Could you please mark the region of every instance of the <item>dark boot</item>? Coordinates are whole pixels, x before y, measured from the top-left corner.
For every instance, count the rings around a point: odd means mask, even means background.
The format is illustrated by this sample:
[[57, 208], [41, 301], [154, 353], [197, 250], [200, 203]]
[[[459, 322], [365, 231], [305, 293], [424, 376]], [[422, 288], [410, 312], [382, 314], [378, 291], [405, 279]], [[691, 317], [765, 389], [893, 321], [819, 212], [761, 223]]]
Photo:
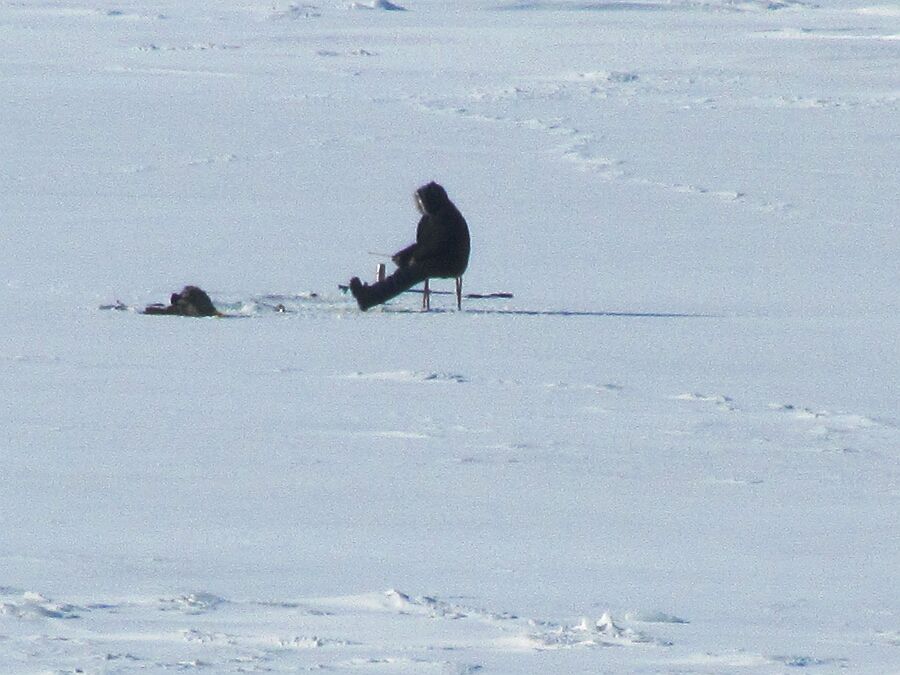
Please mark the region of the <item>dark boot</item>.
[[358, 277], [353, 277], [348, 284], [352, 295], [357, 301], [359, 308], [363, 311], [365, 311], [371, 307], [372, 303], [368, 302], [369, 287], [368, 284], [363, 284]]
[[372, 285], [364, 284], [355, 276], [349, 283], [352, 294], [357, 301], [359, 308], [364, 311], [374, 306], [384, 303], [425, 280], [426, 276], [423, 270], [414, 264], [413, 266], [398, 268], [394, 273], [383, 280]]

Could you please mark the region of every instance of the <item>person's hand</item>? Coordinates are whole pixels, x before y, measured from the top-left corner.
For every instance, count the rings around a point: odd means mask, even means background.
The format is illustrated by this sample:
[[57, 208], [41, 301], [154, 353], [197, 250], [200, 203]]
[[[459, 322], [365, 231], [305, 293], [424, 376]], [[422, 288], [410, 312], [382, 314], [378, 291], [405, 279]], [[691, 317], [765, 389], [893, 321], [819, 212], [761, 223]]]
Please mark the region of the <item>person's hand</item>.
[[392, 257], [392, 261], [400, 268], [409, 266], [412, 262], [412, 254], [406, 251], [402, 251], [397, 253]]

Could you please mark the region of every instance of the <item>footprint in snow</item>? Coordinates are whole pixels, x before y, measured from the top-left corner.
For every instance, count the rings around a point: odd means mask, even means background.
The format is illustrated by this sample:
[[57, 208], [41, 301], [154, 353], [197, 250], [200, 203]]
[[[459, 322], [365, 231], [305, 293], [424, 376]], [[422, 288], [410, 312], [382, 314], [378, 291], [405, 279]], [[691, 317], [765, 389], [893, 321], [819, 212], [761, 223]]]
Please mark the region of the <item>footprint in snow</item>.
[[372, 0], [374, 1], [365, 3], [361, 2], [355, 2], [351, 4], [351, 9], [371, 10], [394, 11], [408, 11], [405, 7], [399, 5], [388, 1], [389, 0]]
[[670, 398], [674, 400], [707, 403], [715, 404], [719, 408], [723, 410], [734, 411], [737, 410], [732, 398], [725, 395], [717, 394], [710, 395], [699, 393], [683, 393]]
[[223, 645], [234, 645], [239, 636], [222, 633], [207, 632], [192, 628], [181, 631], [181, 634], [184, 640], [189, 643]]
[[178, 611], [188, 614], [201, 614], [206, 613], [228, 603], [228, 601], [211, 593], [197, 592], [170, 598], [164, 598], [160, 600], [160, 611]]
[[316, 6], [309, 4], [302, 4], [292, 3], [286, 9], [273, 11], [269, 16], [269, 20], [288, 20], [309, 19], [320, 18], [321, 14]]
[[878, 421], [864, 415], [846, 412], [816, 411], [807, 407], [796, 406], [792, 404], [771, 404], [769, 409], [791, 413], [797, 420], [817, 423], [813, 431], [835, 432], [842, 433], [857, 431], [882, 426]]
[[37, 593], [25, 592], [17, 598], [0, 601], [0, 614], [24, 620], [37, 619], [71, 619], [80, 618], [78, 613], [81, 608], [65, 603], [56, 602]]
[[900, 631], [890, 631], [886, 632], [881, 632], [877, 633], [877, 637], [880, 642], [896, 647], [900, 647]]
[[374, 432], [372, 435], [378, 438], [394, 439], [401, 440], [427, 440], [433, 437], [429, 436], [429, 435], [413, 431], [392, 430], [390, 431], [382, 431]]
[[524, 645], [539, 651], [576, 648], [618, 646], [622, 647], [643, 645], [670, 646], [671, 643], [654, 638], [633, 629], [620, 626], [607, 611], [599, 620], [583, 619], [577, 626], [532, 623], [543, 629], [537, 632], [530, 632], [515, 639]]
[[348, 376], [347, 379], [369, 380], [404, 383], [409, 382], [437, 382], [464, 383], [468, 381], [466, 377], [460, 374], [452, 373], [424, 372], [402, 370], [398, 371], [377, 372], [371, 373], [355, 372]]
[[677, 616], [661, 612], [630, 612], [625, 615], [626, 620], [634, 622], [647, 623], [680, 624], [689, 624], [689, 621]]
[[830, 666], [840, 669], [846, 668], [849, 660], [841, 658], [820, 659], [806, 655], [788, 656], [775, 655], [771, 656], [741, 651], [717, 653], [711, 652], [696, 655], [690, 658], [690, 664], [716, 669], [729, 668], [760, 668], [773, 667], [782, 669], [786, 667], [793, 668], [804, 668]]

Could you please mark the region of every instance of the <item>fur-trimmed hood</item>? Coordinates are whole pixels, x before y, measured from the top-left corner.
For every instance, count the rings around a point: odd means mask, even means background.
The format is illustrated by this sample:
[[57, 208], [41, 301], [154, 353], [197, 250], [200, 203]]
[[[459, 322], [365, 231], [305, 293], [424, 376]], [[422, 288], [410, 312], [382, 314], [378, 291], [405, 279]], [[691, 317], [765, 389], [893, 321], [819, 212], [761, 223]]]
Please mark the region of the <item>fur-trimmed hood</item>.
[[416, 192], [416, 200], [420, 210], [424, 214], [433, 215], [443, 210], [450, 202], [449, 198], [444, 188], [436, 182], [431, 182], [419, 188]]

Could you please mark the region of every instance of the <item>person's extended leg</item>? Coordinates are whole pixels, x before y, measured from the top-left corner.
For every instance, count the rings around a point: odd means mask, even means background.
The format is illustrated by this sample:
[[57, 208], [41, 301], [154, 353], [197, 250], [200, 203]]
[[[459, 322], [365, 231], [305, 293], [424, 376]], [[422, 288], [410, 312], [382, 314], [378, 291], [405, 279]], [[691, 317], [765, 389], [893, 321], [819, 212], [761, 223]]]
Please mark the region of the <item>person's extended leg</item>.
[[355, 276], [350, 282], [350, 289], [360, 308], [364, 311], [372, 307], [387, 301], [427, 279], [425, 272], [415, 264], [411, 266], [398, 268], [395, 272], [381, 281], [370, 285], [364, 284]]

